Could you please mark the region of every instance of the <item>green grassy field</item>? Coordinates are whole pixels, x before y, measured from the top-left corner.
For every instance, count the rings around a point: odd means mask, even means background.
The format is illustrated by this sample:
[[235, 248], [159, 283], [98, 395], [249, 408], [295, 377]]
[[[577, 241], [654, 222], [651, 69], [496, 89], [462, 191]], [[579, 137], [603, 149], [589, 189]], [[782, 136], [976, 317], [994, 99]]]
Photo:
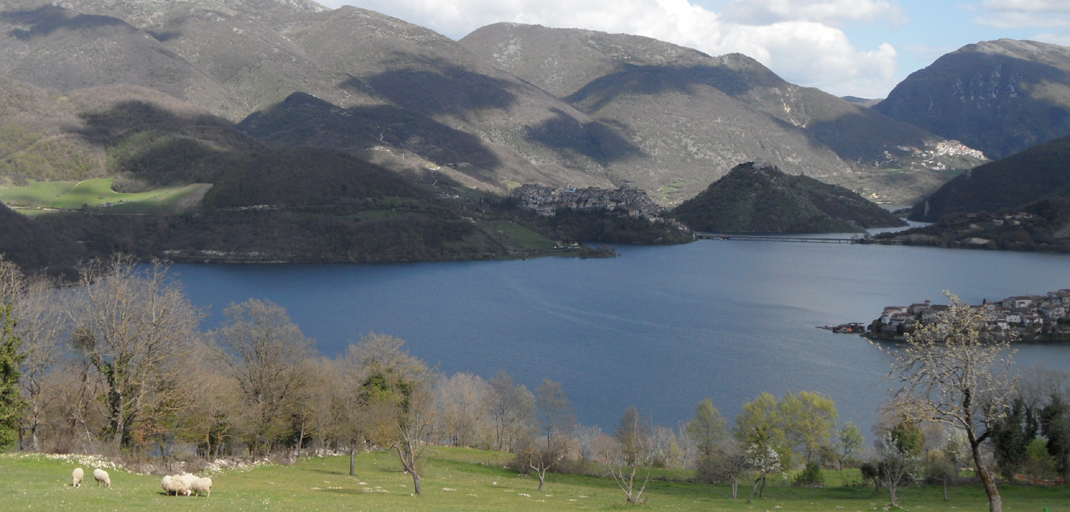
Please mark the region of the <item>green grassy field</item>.
[[[88, 469], [82, 489], [70, 487], [70, 473], [77, 464], [36, 455], [2, 455], [0, 463], [0, 510], [98, 510], [121, 511], [148, 510], [300, 510], [304, 512], [344, 510], [376, 511], [499, 510], [549, 511], [629, 509], [612, 480], [587, 476], [549, 475], [543, 492], [536, 491], [538, 480], [502, 468], [509, 454], [459, 449], [433, 449], [424, 463], [423, 496], [412, 496], [412, 482], [389, 452], [367, 453], [357, 456], [356, 477], [348, 476], [348, 457], [310, 457], [290, 466], [270, 465], [212, 475], [214, 483], [212, 497], [167, 497], [161, 492], [160, 477], [134, 474], [111, 469], [112, 489], [97, 488]], [[728, 487], [653, 480], [644, 496], [650, 499], [640, 510], [787, 511], [887, 511], [887, 493], [875, 494], [872, 487], [795, 488], [775, 483], [766, 488], [766, 499], [746, 501], [750, 488], [745, 483], [740, 486], [741, 499], [731, 500]], [[952, 487], [949, 501], [944, 502], [939, 487], [914, 487], [901, 490], [902, 509], [925, 511], [987, 511], [984, 493], [978, 486]], [[1070, 487], [1038, 487], [1002, 486], [1005, 511], [1070, 511]]]
[[481, 230], [497, 242], [503, 245], [513, 252], [533, 252], [548, 251], [554, 247], [555, 242], [544, 236], [514, 222], [505, 220], [489, 220], [478, 223]]
[[0, 186], [0, 201], [10, 206], [26, 208], [20, 211], [27, 212], [42, 211], [37, 209], [80, 209], [85, 205], [89, 207], [99, 207], [107, 205], [110, 210], [119, 213], [172, 213], [196, 204], [211, 185], [205, 184], [197, 184], [163, 187], [142, 193], [119, 193], [111, 189], [113, 177], [80, 181], [32, 181], [26, 186]]

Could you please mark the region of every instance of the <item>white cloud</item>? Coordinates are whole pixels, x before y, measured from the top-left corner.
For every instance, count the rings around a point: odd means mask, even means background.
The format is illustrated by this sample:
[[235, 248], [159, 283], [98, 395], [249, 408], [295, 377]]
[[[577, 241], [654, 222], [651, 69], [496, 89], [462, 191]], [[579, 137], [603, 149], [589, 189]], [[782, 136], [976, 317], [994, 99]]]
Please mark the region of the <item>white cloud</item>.
[[978, 4], [971, 4], [964, 6], [970, 10], [982, 13], [973, 19], [974, 23], [999, 29], [1046, 28], [1070, 28], [1070, 3], [1065, 0], [986, 0]]
[[742, 23], [762, 25], [785, 21], [809, 21], [837, 25], [847, 21], [871, 21], [880, 19], [896, 23], [904, 21], [904, 16], [899, 7], [885, 0], [736, 0], [731, 8], [725, 14], [730, 20]]
[[1070, 5], [1064, 0], [985, 0], [980, 5], [982, 9], [997, 11], [1020, 11], [1042, 13], [1054, 13], [1061, 12], [1070, 13]]
[[1032, 40], [1047, 43], [1070, 47], [1070, 34], [1062, 33], [1064, 34], [1046, 33], [1038, 34], [1030, 38]]
[[739, 1], [734, 7], [750, 3], [758, 6], [747, 14], [737, 9], [720, 14], [683, 0], [327, 0], [324, 4], [335, 8], [344, 3], [377, 11], [427, 27], [456, 39], [482, 26], [503, 21], [567, 28], [577, 28], [642, 35], [697, 49], [712, 55], [739, 52], [756, 59], [790, 82], [820, 88], [833, 94], [882, 98], [896, 83], [896, 51], [888, 43], [873, 51], [857, 51], [837, 25], [846, 21], [868, 21], [882, 18], [894, 23], [902, 18], [898, 9], [885, 0], [762, 0], [754, 2]]

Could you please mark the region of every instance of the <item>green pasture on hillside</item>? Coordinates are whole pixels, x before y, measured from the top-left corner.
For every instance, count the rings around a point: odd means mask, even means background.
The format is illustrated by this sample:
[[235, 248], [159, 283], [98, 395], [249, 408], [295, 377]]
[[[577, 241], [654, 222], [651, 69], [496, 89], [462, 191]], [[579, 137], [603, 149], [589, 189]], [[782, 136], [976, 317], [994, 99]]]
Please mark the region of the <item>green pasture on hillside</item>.
[[[246, 470], [224, 472], [212, 475], [214, 486], [212, 497], [168, 497], [160, 489], [160, 477], [111, 470], [112, 489], [97, 488], [91, 477], [92, 468], [86, 465], [86, 483], [79, 489], [70, 487], [70, 474], [76, 464], [39, 455], [0, 455], [0, 510], [96, 510], [123, 511], [216, 510], [239, 511], [274, 510], [326, 511], [345, 510], [374, 511], [438, 511], [442, 510], [523, 511], [618, 510], [633, 508], [624, 504], [623, 494], [609, 478], [550, 474], [543, 492], [537, 491], [537, 479], [503, 468], [511, 455], [494, 452], [439, 448], [432, 451], [424, 462], [423, 496], [412, 495], [412, 479], [401, 471], [395, 456], [385, 451], [358, 455], [355, 478], [348, 476], [349, 457], [308, 457], [292, 465], [265, 465]], [[635, 510], [758, 511], [889, 511], [887, 493], [875, 493], [872, 486], [797, 488], [774, 482], [766, 489], [766, 499], [746, 501], [750, 486], [741, 482], [739, 499], [731, 500], [728, 487], [659, 480], [652, 481], [644, 495], [650, 501]], [[987, 511], [987, 502], [980, 486], [951, 487], [949, 501], [943, 501], [940, 487], [910, 487], [901, 491], [901, 507], [913, 511]], [[1070, 487], [1003, 486], [1004, 511], [1070, 512]]]
[[32, 212], [37, 209], [80, 209], [84, 205], [90, 207], [101, 207], [107, 205], [109, 209], [118, 213], [167, 213], [181, 209], [185, 200], [196, 202], [211, 185], [207, 184], [194, 184], [161, 187], [150, 191], [137, 193], [119, 193], [111, 189], [113, 177], [79, 181], [31, 181], [26, 186], [0, 186], [0, 201], [10, 206], [30, 209], [23, 212]]

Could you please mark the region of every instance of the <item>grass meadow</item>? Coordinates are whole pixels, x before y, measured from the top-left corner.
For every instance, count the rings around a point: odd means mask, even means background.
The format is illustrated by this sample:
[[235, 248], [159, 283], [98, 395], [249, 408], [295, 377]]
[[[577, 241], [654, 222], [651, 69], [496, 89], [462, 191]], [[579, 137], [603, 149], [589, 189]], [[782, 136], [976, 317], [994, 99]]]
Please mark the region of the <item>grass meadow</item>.
[[111, 189], [113, 177], [80, 181], [31, 181], [25, 186], [0, 186], [0, 202], [13, 206], [32, 209], [20, 211], [31, 213], [38, 209], [80, 209], [84, 206], [97, 207], [110, 204], [109, 208], [118, 213], [173, 213], [183, 208], [184, 204], [190, 202], [197, 203], [211, 185], [201, 184], [161, 187], [150, 191], [137, 193], [120, 193]]
[[[92, 510], [123, 511], [218, 510], [237, 511], [294, 510], [303, 512], [347, 510], [364, 511], [436, 511], [447, 510], [502, 511], [637, 510], [756, 511], [889, 511], [887, 493], [875, 493], [872, 486], [841, 486], [843, 481], [859, 481], [857, 470], [826, 473], [827, 488], [797, 488], [773, 481], [766, 489], [766, 498], [748, 502], [749, 482], [740, 482], [740, 499], [732, 500], [727, 486], [698, 484], [657, 478], [651, 481], [644, 496], [649, 500], [642, 506], [625, 505], [623, 494], [609, 478], [550, 474], [543, 492], [537, 491], [537, 479], [504, 468], [510, 454], [462, 449], [435, 448], [424, 459], [423, 495], [412, 495], [412, 481], [389, 451], [358, 454], [355, 477], [348, 476], [348, 456], [307, 457], [292, 465], [265, 465], [213, 474], [214, 487], [211, 497], [170, 497], [163, 494], [159, 476], [135, 474], [116, 469], [110, 470], [112, 489], [99, 488], [91, 478], [92, 466], [83, 464], [87, 480], [80, 489], [70, 487], [70, 473], [78, 464], [41, 455], [0, 455], [0, 510]], [[938, 485], [903, 488], [900, 501], [901, 509], [915, 511], [987, 511], [987, 501], [979, 485], [953, 486], [946, 502]], [[1002, 487], [1005, 511], [1070, 512], [1070, 487], [1006, 486]], [[667, 471], [654, 476], [677, 478], [687, 475], [679, 471]]]

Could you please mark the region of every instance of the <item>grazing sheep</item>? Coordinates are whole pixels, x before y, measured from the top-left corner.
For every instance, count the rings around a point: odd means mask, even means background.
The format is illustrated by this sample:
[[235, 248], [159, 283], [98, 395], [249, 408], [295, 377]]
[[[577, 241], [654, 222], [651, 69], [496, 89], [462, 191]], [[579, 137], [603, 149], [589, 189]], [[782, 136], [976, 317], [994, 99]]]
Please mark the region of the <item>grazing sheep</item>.
[[72, 475], [73, 482], [71, 487], [80, 487], [84, 476], [84, 472], [82, 468], [78, 467], [73, 470]]
[[189, 473], [185, 473], [180, 476], [175, 477], [181, 479], [187, 489], [192, 489], [193, 484], [198, 478], [197, 476]]
[[199, 478], [194, 481], [190, 489], [194, 492], [199, 496], [203, 492], [206, 497], [210, 497], [211, 490], [212, 486], [212, 480], [208, 477]]
[[189, 496], [191, 493], [189, 487], [181, 477], [176, 475], [170, 478], [167, 490], [169, 495], [182, 496]]
[[173, 493], [170, 487], [171, 486], [172, 476], [167, 475], [162, 478], [161, 485], [167, 495], [172, 495]]
[[98, 487], [103, 484], [106, 488], [110, 488], [111, 484], [110, 478], [107, 472], [101, 469], [95, 469], [93, 475], [94, 478], [98, 484]]

